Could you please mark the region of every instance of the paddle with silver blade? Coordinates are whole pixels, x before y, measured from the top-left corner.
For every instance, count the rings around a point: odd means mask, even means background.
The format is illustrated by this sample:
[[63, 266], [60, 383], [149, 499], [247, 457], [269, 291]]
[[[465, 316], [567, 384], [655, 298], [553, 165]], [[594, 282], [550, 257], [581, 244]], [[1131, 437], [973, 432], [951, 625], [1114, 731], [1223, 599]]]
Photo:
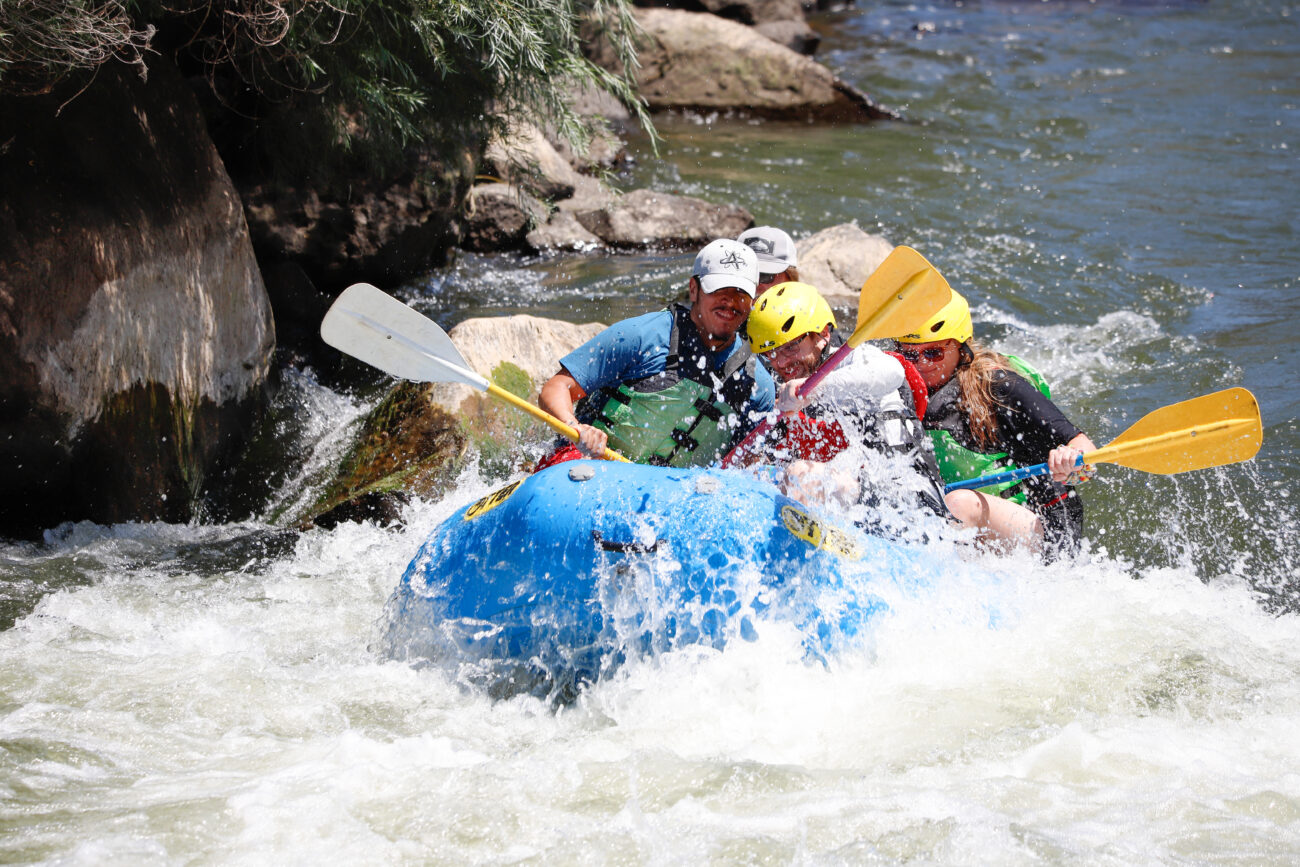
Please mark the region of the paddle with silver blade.
[[[910, 247], [900, 246], [895, 248], [867, 279], [861, 288], [856, 328], [846, 342], [815, 371], [797, 390], [798, 396], [805, 397], [858, 346], [868, 340], [895, 337], [917, 329], [950, 300], [952, 291], [945, 278], [918, 252]], [[723, 467], [733, 466], [738, 459], [748, 451], [771, 426], [771, 422], [765, 419], [723, 459]]]
[[[1111, 463], [1151, 473], [1169, 475], [1249, 460], [1257, 454], [1262, 442], [1262, 423], [1256, 398], [1246, 388], [1235, 387], [1157, 409], [1144, 416], [1104, 447], [1082, 455], [1075, 465]], [[1051, 473], [1048, 464], [1044, 463], [946, 485], [945, 492], [974, 489]]]
[[[359, 283], [348, 287], [335, 301], [322, 321], [321, 336], [326, 343], [395, 377], [418, 382], [459, 382], [485, 392], [528, 413], [575, 442], [580, 438], [576, 430], [538, 407], [499, 387], [472, 370], [444, 330], [434, 322], [402, 302], [370, 284]], [[608, 448], [603, 457], [609, 460], [628, 460]]]

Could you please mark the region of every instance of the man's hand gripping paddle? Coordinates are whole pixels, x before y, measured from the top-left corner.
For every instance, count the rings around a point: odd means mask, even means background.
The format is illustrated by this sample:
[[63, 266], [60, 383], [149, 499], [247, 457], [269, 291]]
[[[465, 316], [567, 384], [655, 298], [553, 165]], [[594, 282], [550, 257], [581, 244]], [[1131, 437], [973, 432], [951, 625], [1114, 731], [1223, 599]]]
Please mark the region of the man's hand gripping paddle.
[[[400, 301], [369, 284], [360, 283], [348, 287], [335, 301], [322, 321], [321, 335], [326, 343], [393, 376], [417, 382], [460, 382], [485, 392], [530, 414], [573, 441], [578, 441], [579, 435], [576, 430], [543, 410], [492, 383], [472, 370], [446, 333], [434, 322]], [[608, 448], [603, 457], [609, 460], [628, 461], [622, 456]]]
[[[951, 299], [951, 289], [945, 278], [918, 252], [910, 247], [900, 246], [894, 249], [862, 286], [855, 330], [841, 347], [820, 366], [797, 390], [799, 397], [805, 397], [858, 346], [867, 340], [889, 338], [915, 331]], [[733, 466], [772, 425], [765, 419], [722, 460], [723, 467]]]
[[[1262, 442], [1262, 425], [1257, 402], [1253, 394], [1244, 388], [1236, 387], [1167, 406], [1148, 413], [1104, 447], [1082, 455], [1075, 465], [1112, 463], [1152, 473], [1169, 475], [1249, 460], [1257, 454]], [[944, 490], [974, 489], [1051, 473], [1048, 464], [1044, 463], [947, 485]]]

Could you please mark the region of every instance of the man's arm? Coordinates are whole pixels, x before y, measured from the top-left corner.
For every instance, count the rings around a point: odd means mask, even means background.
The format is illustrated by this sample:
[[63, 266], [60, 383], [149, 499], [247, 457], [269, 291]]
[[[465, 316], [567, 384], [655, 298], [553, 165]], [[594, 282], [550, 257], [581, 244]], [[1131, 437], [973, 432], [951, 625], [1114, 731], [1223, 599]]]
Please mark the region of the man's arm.
[[577, 445], [590, 457], [602, 456], [606, 450], [608, 438], [606, 433], [591, 426], [579, 423], [574, 412], [574, 405], [585, 396], [586, 392], [567, 369], [563, 367], [543, 385], [539, 397], [539, 406], [561, 421], [571, 425], [578, 431], [580, 438]]

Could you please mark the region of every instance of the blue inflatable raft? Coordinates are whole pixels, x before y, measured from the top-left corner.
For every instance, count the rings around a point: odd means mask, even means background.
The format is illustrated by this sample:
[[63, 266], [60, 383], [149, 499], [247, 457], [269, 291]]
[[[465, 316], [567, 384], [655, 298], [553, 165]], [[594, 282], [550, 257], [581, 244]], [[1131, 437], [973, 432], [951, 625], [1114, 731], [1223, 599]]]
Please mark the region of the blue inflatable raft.
[[506, 486], [457, 512], [435, 529], [407, 569], [387, 608], [386, 642], [392, 656], [452, 664], [461, 676], [485, 685], [495, 694], [526, 692], [563, 697], [621, 663], [628, 655], [661, 652], [688, 644], [725, 645], [728, 641], [753, 639], [772, 623], [796, 627], [808, 652], [818, 656], [855, 641], [869, 621], [886, 609], [890, 594], [931, 577], [934, 563], [919, 563], [917, 549], [832, 524], [765, 481], [737, 471], [662, 468], [601, 461], [574, 461], [557, 465]]

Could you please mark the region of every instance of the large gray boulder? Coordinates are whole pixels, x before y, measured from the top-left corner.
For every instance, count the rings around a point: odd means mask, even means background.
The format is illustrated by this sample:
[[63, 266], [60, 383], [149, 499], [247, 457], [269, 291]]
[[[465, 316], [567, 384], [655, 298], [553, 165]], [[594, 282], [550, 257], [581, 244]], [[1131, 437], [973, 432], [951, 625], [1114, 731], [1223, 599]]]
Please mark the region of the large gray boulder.
[[758, 32], [800, 53], [812, 55], [820, 42], [820, 37], [805, 21], [803, 3], [799, 0], [636, 0], [636, 5], [644, 7], [677, 9], [691, 11], [703, 11], [747, 25], [754, 26]]
[[[606, 328], [602, 323], [577, 324], [521, 314], [507, 317], [484, 317], [465, 320], [450, 330], [449, 335], [471, 368], [485, 377], [491, 377], [503, 362], [507, 362], [526, 374], [531, 383], [529, 395], [534, 400], [542, 384], [559, 370], [559, 359]], [[452, 383], [439, 383], [430, 387], [430, 401], [452, 413], [459, 412], [466, 400], [479, 393], [470, 386]]]
[[[635, 15], [645, 34], [638, 51], [639, 67], [636, 74], [638, 91], [652, 109], [738, 110], [765, 117], [847, 122], [893, 117], [891, 112], [873, 103], [868, 96], [838, 78], [822, 65], [736, 22], [710, 14], [668, 9], [637, 9]], [[589, 49], [595, 62], [617, 70], [617, 61], [605, 42], [597, 42]]]
[[569, 201], [561, 202], [551, 220], [526, 236], [529, 245], [540, 251], [557, 249], [590, 250], [601, 248], [632, 249], [682, 249], [698, 247], [718, 238], [733, 237], [753, 225], [753, 217], [747, 209], [737, 205], [712, 203], [696, 198], [641, 189], [619, 195], [598, 184], [594, 188], [581, 187], [582, 194]]
[[817, 287], [834, 307], [856, 309], [862, 286], [866, 279], [884, 260], [895, 246], [881, 236], [869, 234], [854, 224], [840, 224], [823, 230], [796, 242], [800, 280]]
[[578, 222], [612, 247], [627, 248], [650, 247], [673, 247], [686, 248], [702, 246], [717, 238], [732, 238], [754, 224], [749, 211], [739, 205], [715, 204], [700, 199], [641, 189], [632, 191], [616, 198], [606, 206], [595, 210], [574, 212]]
[[0, 498], [0, 534], [20, 536], [65, 521], [189, 520], [205, 483], [241, 445], [263, 392], [275, 339], [270, 307], [253, 254], [240, 201], [211, 142], [193, 98], [177, 73], [164, 62], [151, 62], [148, 82], [105, 65], [85, 92], [0, 100], [0, 350], [0, 466], [5, 467], [4, 496]]

